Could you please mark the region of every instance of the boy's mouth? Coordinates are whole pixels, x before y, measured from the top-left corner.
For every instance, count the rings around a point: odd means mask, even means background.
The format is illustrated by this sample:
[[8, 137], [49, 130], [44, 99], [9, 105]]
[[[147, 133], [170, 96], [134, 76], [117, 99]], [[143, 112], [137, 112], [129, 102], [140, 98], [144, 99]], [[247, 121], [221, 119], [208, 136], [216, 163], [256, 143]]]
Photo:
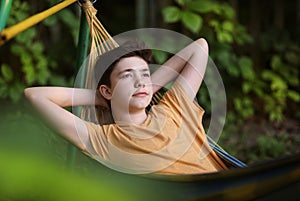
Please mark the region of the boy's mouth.
[[146, 92], [138, 92], [132, 95], [135, 97], [143, 97], [148, 96], [148, 93]]

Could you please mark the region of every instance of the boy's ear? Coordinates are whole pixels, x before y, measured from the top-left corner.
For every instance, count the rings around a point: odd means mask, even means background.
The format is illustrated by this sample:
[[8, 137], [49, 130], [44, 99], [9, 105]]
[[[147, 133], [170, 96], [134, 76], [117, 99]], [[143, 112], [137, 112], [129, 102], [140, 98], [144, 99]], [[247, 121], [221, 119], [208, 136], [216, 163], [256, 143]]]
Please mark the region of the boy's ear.
[[109, 87], [106, 85], [100, 85], [99, 90], [100, 93], [105, 99], [110, 100], [111, 100], [112, 96], [112, 93], [110, 87]]

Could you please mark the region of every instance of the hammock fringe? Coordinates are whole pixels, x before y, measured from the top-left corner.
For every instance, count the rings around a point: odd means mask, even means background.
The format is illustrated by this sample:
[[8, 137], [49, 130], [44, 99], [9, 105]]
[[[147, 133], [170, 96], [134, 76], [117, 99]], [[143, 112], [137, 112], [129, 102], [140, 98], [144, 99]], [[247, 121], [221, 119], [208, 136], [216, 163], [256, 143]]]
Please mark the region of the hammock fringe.
[[[85, 78], [85, 83], [83, 87], [90, 89], [96, 89], [96, 84], [94, 76], [94, 68], [98, 57], [106, 52], [114, 49], [115, 48], [119, 47], [118, 43], [114, 40], [101, 23], [96, 16], [97, 10], [93, 6], [92, 1], [87, 1], [82, 3], [82, 8], [86, 16], [87, 22], [90, 29], [90, 39], [91, 37], [90, 46], [90, 53], [87, 59], [86, 70], [86, 74], [82, 76]], [[80, 117], [86, 120], [95, 122], [99, 121], [104, 122], [112, 122], [111, 115], [105, 114], [104, 113], [110, 112], [105, 109], [103, 111], [95, 111], [95, 109], [98, 110], [100, 109], [87, 106], [83, 106], [81, 110]], [[106, 116], [110, 118], [105, 120], [104, 120]]]

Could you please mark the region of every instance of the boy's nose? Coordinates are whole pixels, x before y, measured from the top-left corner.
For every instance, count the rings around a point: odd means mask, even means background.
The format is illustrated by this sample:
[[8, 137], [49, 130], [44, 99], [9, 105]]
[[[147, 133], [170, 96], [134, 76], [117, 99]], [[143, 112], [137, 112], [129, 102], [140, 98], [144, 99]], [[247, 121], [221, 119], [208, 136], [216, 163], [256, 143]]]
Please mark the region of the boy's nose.
[[139, 87], [144, 88], [145, 86], [145, 82], [141, 79], [137, 79], [135, 83], [135, 87], [137, 88], [141, 88]]

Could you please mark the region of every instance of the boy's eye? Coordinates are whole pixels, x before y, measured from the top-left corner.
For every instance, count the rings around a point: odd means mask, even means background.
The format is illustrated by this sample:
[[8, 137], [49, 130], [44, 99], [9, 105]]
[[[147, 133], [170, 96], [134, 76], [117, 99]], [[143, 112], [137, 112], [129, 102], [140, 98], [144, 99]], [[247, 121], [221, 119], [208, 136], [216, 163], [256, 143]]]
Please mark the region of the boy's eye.
[[129, 78], [133, 76], [129, 73], [122, 75], [122, 78]]
[[144, 72], [143, 77], [150, 77], [150, 74], [149, 73], [145, 73]]

